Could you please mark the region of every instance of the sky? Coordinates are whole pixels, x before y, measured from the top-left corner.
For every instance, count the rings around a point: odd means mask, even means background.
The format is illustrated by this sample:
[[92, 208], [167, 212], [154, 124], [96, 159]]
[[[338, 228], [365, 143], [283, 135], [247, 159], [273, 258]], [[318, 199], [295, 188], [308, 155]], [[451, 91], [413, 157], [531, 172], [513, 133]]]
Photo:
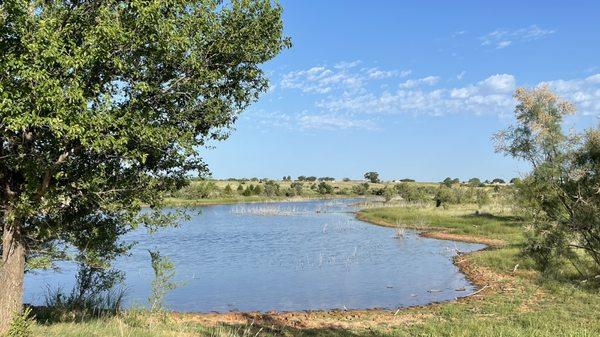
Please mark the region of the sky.
[[512, 94], [517, 86], [533, 87], [546, 83], [562, 97], [573, 102], [579, 111], [566, 121], [565, 127], [578, 130], [597, 126], [600, 104], [600, 1], [402, 1], [282, 0], [285, 34], [292, 39], [293, 46], [262, 67], [272, 83], [269, 91], [241, 115], [229, 139], [204, 150], [203, 156], [215, 178], [243, 177], [280, 178], [284, 176], [308, 175], [358, 179], [367, 171], [378, 171], [383, 179], [411, 178], [420, 181], [439, 181], [448, 176], [464, 180], [474, 177], [485, 179], [518, 177], [527, 173], [528, 165], [494, 152], [492, 134], [514, 123], [513, 113], [515, 104]]

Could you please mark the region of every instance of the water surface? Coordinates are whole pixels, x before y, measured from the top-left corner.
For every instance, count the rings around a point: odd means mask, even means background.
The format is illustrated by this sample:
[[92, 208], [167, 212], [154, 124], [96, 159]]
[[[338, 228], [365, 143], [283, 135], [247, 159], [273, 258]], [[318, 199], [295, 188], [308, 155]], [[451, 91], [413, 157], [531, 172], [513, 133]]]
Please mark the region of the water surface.
[[[483, 245], [453, 242], [419, 237], [416, 231], [406, 230], [402, 238], [397, 238], [393, 229], [376, 226], [357, 220], [352, 212], [355, 199], [265, 203], [198, 207], [190, 220], [183, 223], [180, 227], [165, 229], [150, 236], [143, 230], [128, 234], [124, 240], [138, 242], [129, 256], [120, 257], [115, 266], [126, 272], [127, 305], [146, 305], [153, 276], [148, 249], [157, 249], [176, 264], [177, 279], [182, 285], [167, 296], [166, 305], [170, 310], [203, 312], [340, 309], [396, 308], [454, 299], [468, 294], [475, 289], [451, 261], [457, 251], [465, 252], [481, 249]], [[40, 304], [48, 287], [72, 288], [75, 271], [73, 265], [63, 264], [60, 272], [46, 271], [26, 275], [25, 302]]]

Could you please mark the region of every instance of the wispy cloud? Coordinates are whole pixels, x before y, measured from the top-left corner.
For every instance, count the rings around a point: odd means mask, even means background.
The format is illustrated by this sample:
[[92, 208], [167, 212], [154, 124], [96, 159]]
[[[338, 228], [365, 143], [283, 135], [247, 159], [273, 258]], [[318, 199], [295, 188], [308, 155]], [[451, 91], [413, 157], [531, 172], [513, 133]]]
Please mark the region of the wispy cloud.
[[280, 86], [285, 89], [298, 89], [306, 93], [326, 94], [337, 89], [350, 90], [359, 90], [367, 81], [376, 80], [380, 80], [398, 77], [407, 77], [412, 72], [409, 70], [387, 70], [376, 67], [364, 68], [356, 68], [362, 62], [358, 61], [346, 62], [338, 62], [333, 67], [321, 66], [316, 66], [306, 70], [291, 71], [283, 75]]
[[555, 30], [541, 28], [536, 25], [531, 25], [531, 26], [514, 30], [498, 29], [480, 37], [482, 47], [483, 46], [488, 46], [497, 49], [502, 49], [510, 46], [516, 43], [520, 43], [532, 41], [544, 38], [555, 33]]
[[543, 82], [540, 84], [546, 84], [556, 92], [561, 97], [574, 103], [578, 110], [578, 112], [584, 115], [600, 115], [600, 73], [581, 79], [561, 80], [563, 79]]
[[358, 119], [347, 116], [334, 114], [328, 113], [330, 114], [322, 114], [304, 115], [299, 118], [299, 126], [303, 129], [313, 129], [334, 131], [337, 130], [357, 129], [370, 130], [376, 130], [377, 128], [376, 124], [372, 121], [368, 119]]
[[[287, 114], [263, 114], [265, 118], [278, 125], [303, 130], [344, 130], [349, 129], [376, 130], [385, 119], [400, 114], [417, 116], [421, 115], [440, 116], [456, 114], [493, 115], [503, 116], [512, 114], [516, 103], [512, 95], [519, 82], [514, 75], [504, 73], [494, 74], [475, 82], [458, 85], [450, 85], [453, 81], [449, 78], [443, 81], [441, 77], [433, 75], [406, 79], [412, 74], [409, 70], [381, 69], [374, 67], [363, 67], [356, 63], [341, 63], [331, 67], [321, 66], [290, 72], [283, 75], [280, 84], [276, 90], [282, 95], [299, 91], [312, 93], [314, 97], [307, 97], [301, 111], [285, 110]], [[542, 82], [533, 85], [548, 85], [564, 98], [573, 101], [581, 114], [600, 116], [600, 73], [583, 78], [561, 79]], [[459, 81], [464, 78], [466, 70], [455, 76]]]
[[438, 76], [427, 76], [427, 77], [416, 79], [410, 79], [400, 84], [399, 87], [404, 88], [412, 88], [417, 87], [423, 85], [427, 85], [431, 86], [436, 84], [440, 81]]

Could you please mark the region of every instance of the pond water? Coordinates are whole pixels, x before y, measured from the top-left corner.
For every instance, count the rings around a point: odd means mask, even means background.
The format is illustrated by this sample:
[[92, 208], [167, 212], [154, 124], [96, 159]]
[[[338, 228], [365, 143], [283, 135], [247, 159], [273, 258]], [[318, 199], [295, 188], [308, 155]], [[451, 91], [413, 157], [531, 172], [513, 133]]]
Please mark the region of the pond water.
[[[376, 226], [357, 220], [352, 212], [356, 199], [342, 199], [299, 202], [262, 203], [198, 207], [190, 219], [177, 228], [165, 229], [151, 235], [142, 230], [126, 235], [125, 240], [138, 242], [129, 255], [119, 259], [114, 265], [126, 273], [126, 305], [146, 305], [153, 276], [148, 249], [157, 249], [175, 263], [177, 280], [181, 282], [181, 286], [168, 294], [165, 301], [168, 309], [179, 311], [202, 312], [339, 309], [396, 308], [454, 299], [472, 293], [475, 289], [451, 261], [457, 251], [466, 252], [481, 249], [483, 245], [445, 241], [420, 237], [416, 231], [406, 230], [402, 238], [398, 238], [394, 229]], [[69, 290], [73, 284], [75, 269], [73, 265], [63, 264], [60, 271], [45, 271], [28, 274], [25, 281], [25, 303], [42, 304], [46, 289], [59, 287]]]

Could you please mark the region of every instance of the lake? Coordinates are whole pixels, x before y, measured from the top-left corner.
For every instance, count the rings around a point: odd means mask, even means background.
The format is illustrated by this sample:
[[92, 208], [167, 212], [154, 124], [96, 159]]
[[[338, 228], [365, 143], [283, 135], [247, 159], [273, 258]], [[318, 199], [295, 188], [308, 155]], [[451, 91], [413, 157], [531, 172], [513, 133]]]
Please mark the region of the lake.
[[[148, 249], [157, 249], [174, 262], [180, 287], [168, 294], [165, 301], [169, 310], [193, 312], [264, 311], [289, 311], [331, 309], [397, 308], [449, 300], [464, 296], [474, 291], [474, 287], [451, 261], [457, 251], [466, 252], [482, 249], [485, 245], [453, 242], [420, 237], [416, 231], [406, 230], [400, 239], [394, 229], [376, 226], [355, 219], [353, 212], [358, 199], [338, 199], [297, 202], [282, 202], [208, 206], [196, 208], [190, 220], [182, 223], [180, 227], [165, 229], [149, 236], [144, 229], [128, 234], [123, 240], [138, 242], [129, 255], [119, 258], [114, 265], [126, 273], [126, 305], [146, 305], [153, 276]], [[61, 287], [68, 290], [72, 287], [75, 271], [74, 265], [63, 263], [60, 271], [43, 271], [25, 275], [25, 303], [41, 304], [48, 287]]]

